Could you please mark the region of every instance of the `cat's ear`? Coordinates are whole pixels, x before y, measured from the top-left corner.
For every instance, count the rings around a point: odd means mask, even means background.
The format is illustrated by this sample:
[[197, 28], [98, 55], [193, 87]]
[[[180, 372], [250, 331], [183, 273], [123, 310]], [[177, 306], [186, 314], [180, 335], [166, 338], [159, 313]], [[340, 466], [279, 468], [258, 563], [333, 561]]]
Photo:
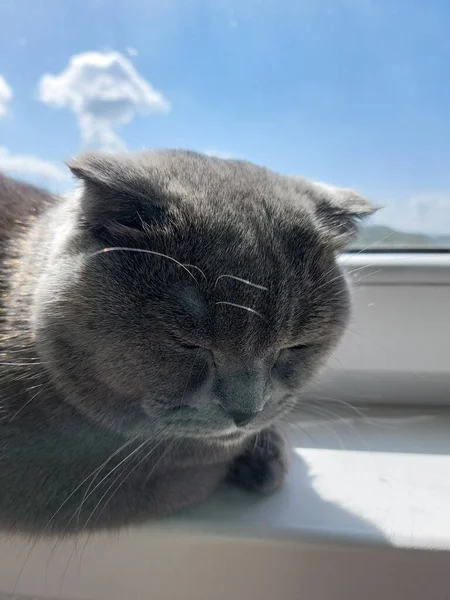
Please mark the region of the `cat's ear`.
[[83, 211], [83, 221], [90, 226], [101, 226], [108, 229], [120, 227], [125, 227], [133, 229], [141, 229], [147, 223], [159, 217], [167, 202], [167, 198], [152, 177], [152, 173], [145, 162], [134, 155], [117, 155], [95, 152], [83, 153], [66, 164], [75, 176], [83, 183], [82, 199]]
[[315, 217], [320, 231], [326, 242], [336, 250], [343, 250], [353, 238], [357, 235], [359, 223], [363, 220], [376, 212], [380, 207], [373, 205], [363, 197], [353, 190], [335, 187], [326, 184], [313, 182], [309, 191], [308, 195], [314, 204]]

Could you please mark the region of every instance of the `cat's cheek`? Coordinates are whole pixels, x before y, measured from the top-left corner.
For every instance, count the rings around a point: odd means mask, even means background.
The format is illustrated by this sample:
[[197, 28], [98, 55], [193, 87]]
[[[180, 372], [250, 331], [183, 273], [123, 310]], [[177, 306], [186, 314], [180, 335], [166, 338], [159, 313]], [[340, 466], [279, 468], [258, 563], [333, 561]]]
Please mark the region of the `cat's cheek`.
[[277, 362], [272, 371], [272, 377], [275, 383], [285, 389], [296, 392], [303, 388], [317, 373], [329, 357], [332, 346], [329, 344], [319, 345], [312, 348], [307, 348], [300, 350], [292, 350], [288, 349], [282, 352]]

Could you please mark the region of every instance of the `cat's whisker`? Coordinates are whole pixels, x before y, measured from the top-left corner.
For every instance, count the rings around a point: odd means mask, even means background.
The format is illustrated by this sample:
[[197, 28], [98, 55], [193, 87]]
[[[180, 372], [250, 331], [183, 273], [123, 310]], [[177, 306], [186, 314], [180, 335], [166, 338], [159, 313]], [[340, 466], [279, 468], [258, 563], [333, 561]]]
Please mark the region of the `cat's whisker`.
[[201, 274], [205, 281], [208, 281], [206, 276], [203, 270], [198, 267], [198, 266], [186, 263], [183, 263], [183, 266], [186, 267], [197, 270]]
[[[378, 273], [382, 272], [382, 269], [375, 269], [377, 270], [372, 270], [364, 275], [358, 278], [357, 283], [358, 284]], [[351, 272], [348, 274], [353, 273], [357, 270], [355, 269], [356, 270]], [[361, 269], [357, 269], [358, 271]], [[368, 267], [363, 267], [366, 268]]]
[[346, 419], [343, 418], [339, 415], [328, 409], [324, 409], [322, 406], [318, 407], [317, 405], [312, 407], [309, 404], [309, 408], [315, 410], [317, 415], [318, 414], [322, 413], [326, 419], [327, 415], [334, 420], [336, 420], [349, 428], [358, 439], [370, 460], [376, 474], [379, 478], [379, 471], [378, 467], [373, 451], [370, 447], [367, 441], [361, 434], [355, 426]]
[[357, 256], [365, 252], [371, 248], [376, 247], [382, 242], [396, 234], [409, 224], [410, 224], [413, 218], [409, 218], [397, 229], [391, 231], [385, 235], [355, 252], [350, 253], [348, 257], [344, 260], [340, 262], [344, 263], [348, 261], [352, 256]]
[[[103, 506], [97, 515], [96, 520], [98, 520], [109, 502], [114, 496], [118, 490], [133, 472], [144, 462], [150, 457], [153, 453], [165, 440], [161, 439], [150, 451], [146, 453], [144, 457], [129, 471], [120, 483], [119, 483], [106, 500]], [[120, 472], [116, 478], [104, 493], [84, 524], [82, 531], [84, 531], [104, 498], [114, 484], [116, 484], [118, 480], [125, 471], [127, 471], [128, 466], [126, 463], [124, 467]], [[148, 478], [160, 462], [172, 447], [177, 438], [173, 438], [166, 449], [151, 470], [147, 477]], [[90, 533], [89, 533], [82, 549], [81, 555], [82, 557], [90, 537]], [[162, 429], [159, 433], [161, 433], [166, 429]], [[179, 443], [184, 439], [182, 436]], [[71, 558], [69, 558], [70, 563]]]
[[387, 423], [384, 419], [370, 418], [360, 409], [356, 407], [349, 402], [347, 402], [341, 399], [321, 396], [313, 396], [308, 398], [310, 398], [322, 401], [335, 403], [343, 406], [356, 413], [356, 418], [360, 419], [365, 424], [377, 427], [392, 428], [396, 428], [411, 423], [410, 418], [397, 420], [394, 424], [391, 417]]
[[260, 313], [254, 309], [253, 309], [249, 307], [230, 302], [224, 301], [219, 301], [214, 303], [217, 305], [226, 305], [245, 310], [253, 314], [254, 314], [263, 320], [267, 322], [267, 319]]
[[295, 422], [286, 421], [285, 424], [295, 430], [300, 430], [302, 434], [306, 435], [311, 442], [317, 447], [317, 443], [307, 430], [300, 425], [299, 423]]
[[16, 362], [2, 362], [1, 361], [0, 366], [33, 366], [40, 365], [43, 363], [39, 361], [35, 361], [37, 362], [24, 363]]
[[41, 389], [36, 393], [18, 409], [8, 420], [8, 424], [12, 422], [26, 407], [27, 406], [44, 390]]
[[[165, 440], [161, 439], [145, 454], [143, 458], [136, 463], [136, 464], [119, 483], [106, 500], [103, 506], [97, 515], [97, 521], [109, 502], [114, 496], [118, 490], [134, 471], [146, 460], [148, 460], [153, 453]], [[112, 487], [116, 484], [118, 480], [127, 469], [128, 465], [125, 465], [124, 467], [112, 483], [107, 489], [94, 508], [85, 523], [84, 523], [82, 531], [84, 531], [103, 500]], [[147, 475], [148, 478], [163, 458], [166, 455], [173, 445], [177, 438], [173, 438], [166, 449]], [[82, 555], [89, 539], [89, 534], [82, 550]], [[181, 444], [183, 438], [179, 439]], [[164, 429], [159, 432], [164, 432]]]
[[[69, 557], [64, 571], [62, 577], [60, 587], [60, 595], [61, 592], [66, 573], [68, 569], [73, 556], [76, 551], [79, 536], [84, 532], [84, 526], [76, 537], [74, 541], [74, 546]], [[83, 554], [86, 548], [91, 536], [92, 531], [88, 531], [85, 542], [84, 542], [80, 557], [79, 570], [81, 567], [81, 562]], [[125, 463], [122, 467], [118, 473], [116, 478], [113, 482], [113, 485], [117, 480], [127, 469], [128, 465]], [[140, 455], [146, 445], [141, 445], [140, 450], [136, 453], [136, 457]], [[76, 525], [78, 528], [80, 512], [80, 508], [75, 512], [78, 512], [77, 523]], [[47, 565], [56, 547], [56, 543], [53, 548], [47, 563]], [[63, 531], [64, 534], [70, 522], [74, 515], [73, 515]], [[146, 443], [150, 443], [150, 440], [147, 440]], [[131, 442], [135, 440], [135, 438], [129, 441]], [[130, 458], [129, 454], [126, 458]]]
[[316, 287], [314, 287], [314, 293], [317, 293], [318, 291], [326, 286], [328, 286], [334, 282], [341, 279], [345, 278], [345, 276], [344, 272], [340, 272], [337, 276], [331, 279], [327, 280]]
[[[107, 488], [85, 521], [81, 530], [80, 535], [86, 531], [87, 527], [99, 506], [110, 490], [121, 476], [127, 469], [129, 460], [137, 453], [139, 455], [142, 449], [152, 441], [146, 440], [131, 452], [106, 475], [94, 488], [89, 495], [93, 493], [105, 479], [111, 475], [118, 467], [123, 466], [119, 473]], [[145, 454], [144, 458], [137, 463], [127, 474], [125, 477], [113, 491], [105, 503], [97, 518], [98, 519], [108, 503], [112, 499], [116, 492], [136, 468], [142, 464], [165, 439], [161, 439], [153, 447], [151, 451]], [[72, 550], [67, 560], [67, 563], [62, 575], [59, 590], [59, 596], [61, 596], [65, 578], [77, 546], [78, 539], [75, 538]], [[81, 553], [82, 555], [89, 541], [89, 533], [82, 549]], [[75, 515], [74, 513], [68, 523], [68, 525]]]
[[[125, 463], [129, 462], [130, 459], [151, 441], [147, 439], [131, 452], [111, 470], [109, 472], [95, 487], [85, 499], [86, 500], [102, 483], [107, 478], [119, 467]], [[108, 492], [114, 485], [129, 465], [125, 464], [117, 476], [108, 487], [92, 511], [82, 527], [80, 534], [82, 534], [86, 529], [95, 512]], [[77, 546], [77, 538], [75, 538], [73, 547], [62, 575], [59, 591], [59, 598], [61, 595], [63, 586], [66, 575]], [[81, 510], [81, 505], [76, 512], [72, 516], [66, 525], [66, 529], [75, 516], [75, 514]], [[84, 546], [82, 552], [87, 544], [90, 536], [88, 535]], [[128, 474], [126, 478], [135, 469], [132, 469]], [[164, 440], [162, 440], [153, 448], [155, 448]], [[142, 461], [138, 461], [138, 465], [140, 465]]]
[[324, 396], [308, 396], [308, 399], [318, 400], [326, 402], [332, 402], [341, 405], [350, 410], [354, 412], [359, 417], [365, 420], [368, 419], [362, 410], [354, 406], [350, 403], [340, 399]]
[[224, 278], [228, 278], [245, 284], [260, 290], [267, 291], [268, 291], [268, 287], [257, 284], [254, 283], [248, 280], [235, 276], [227, 274], [222, 274], [217, 278], [215, 283], [214, 285], [214, 289], [215, 289], [219, 281]]
[[[140, 436], [143, 428], [138, 434], [119, 447], [115, 452], [108, 457], [96, 471], [94, 475], [91, 479], [83, 497], [77, 510], [77, 525], [78, 525], [82, 507], [89, 496], [91, 488], [94, 483], [96, 479], [103, 469], [118, 453], [122, 451], [131, 444], [135, 442]], [[98, 485], [101, 485], [101, 481]], [[106, 477], [112, 472], [110, 472]], [[95, 487], [93, 491], [95, 491]]]
[[324, 413], [316, 409], [318, 408], [310, 404], [302, 407], [302, 411], [308, 413], [308, 412], [313, 416], [320, 417], [320, 424], [326, 429], [331, 432], [334, 438], [336, 439], [341, 450], [345, 450], [346, 448], [342, 438], [336, 430], [332, 426], [332, 421], [328, 418], [324, 418]]
[[75, 512], [69, 520], [66, 526], [67, 527], [75, 516], [80, 514], [82, 508], [91, 495], [100, 487], [103, 482], [107, 479], [123, 464], [127, 462], [143, 447], [148, 443], [148, 439], [146, 439], [128, 454], [111, 469], [93, 488], [89, 493], [86, 493], [80, 504]]
[[[379, 342], [379, 341], [360, 332], [356, 330], [349, 326], [340, 326], [336, 324], [334, 327], [338, 328], [344, 333], [348, 332], [358, 336], [374, 344], [379, 348], [384, 351], [388, 351], [388, 346]], [[424, 376], [416, 371], [412, 371], [409, 373], [418, 379], [424, 380]]]
[[[351, 333], [360, 337], [370, 342], [375, 345], [379, 348], [384, 351], [388, 351], [388, 346], [379, 342], [379, 341], [358, 331], [348, 325], [342, 326], [334, 323], [334, 327], [341, 330], [345, 334], [346, 332]], [[421, 381], [425, 380], [425, 376], [416, 371], [410, 371], [410, 374]], [[371, 395], [370, 399], [381, 399], [381, 396], [377, 396], [373, 397]], [[337, 358], [333, 354], [333, 359], [339, 362]]]
[[[342, 277], [346, 277], [352, 275], [357, 272], [370, 268], [374, 266], [374, 264], [366, 264], [361, 266], [354, 268], [350, 270], [343, 269], [340, 274], [335, 277], [331, 279], [327, 279], [328, 275], [336, 269], [334, 268], [330, 269], [329, 271], [324, 274], [318, 282], [320, 287], [314, 288], [317, 290], [341, 278]], [[369, 275], [373, 274], [371, 272]]]
[[[162, 439], [127, 473], [124, 479], [122, 479], [106, 500], [100, 512], [98, 513], [97, 518], [98, 519], [106, 507], [118, 490], [138, 467], [150, 457], [162, 443], [167, 440]], [[146, 476], [147, 480], [148, 480], [157, 467], [173, 447], [176, 441], [178, 441], [180, 445], [184, 437], [178, 438], [174, 437], [169, 442], [166, 448], [156, 462], [155, 462], [150, 471]], [[95, 512], [112, 486], [106, 490], [104, 495], [100, 499], [90, 515], [84, 525], [84, 529], [87, 527]], [[117, 481], [117, 479], [111, 484], [114, 485]]]
[[[373, 247], [377, 247], [380, 243], [387, 239], [394, 234], [398, 233], [399, 230], [390, 232], [390, 233], [375, 241], [359, 250], [355, 252], [350, 252], [346, 258], [342, 259], [342, 258], [338, 261], [338, 265], [341, 266], [343, 265], [353, 258], [369, 250]], [[376, 265], [376, 263], [369, 263], [351, 270], [349, 271], [344, 268], [343, 272], [347, 275], [349, 275], [357, 271], [365, 269], [372, 267]], [[319, 284], [327, 278], [329, 274], [335, 271], [335, 265], [327, 271], [321, 277], [318, 282]], [[389, 257], [389, 263], [393, 262], [397, 260], [403, 260], [402, 258], [394, 257]]]
[[[354, 434], [358, 439], [362, 445], [363, 449], [370, 453], [371, 449], [368, 444], [366, 439], [365, 439], [354, 425], [337, 413], [329, 409], [325, 409], [325, 408], [316, 404], [312, 406], [312, 407], [317, 413], [321, 413], [326, 417], [330, 417], [340, 423], [347, 426]], [[310, 403], [309, 408], [311, 408], [311, 404]]]
[[38, 387], [41, 387], [47, 384], [41, 383], [41, 384], [37, 384], [32, 386], [28, 388], [27, 387], [27, 391], [30, 391]]
[[196, 283], [198, 286], [198, 281], [188, 268], [183, 264], [174, 258], [166, 254], [146, 249], [141, 249], [129, 247], [106, 247], [99, 250], [86, 255], [87, 258], [92, 258], [99, 255], [112, 252], [130, 252], [147, 254], [165, 258], [171, 261], [177, 265], [189, 274], [189, 275]]
[[258, 431], [255, 436], [255, 441], [253, 447], [253, 453], [256, 449], [258, 444], [260, 432]]
[[[79, 484], [76, 487], [65, 499], [58, 508], [47, 521], [41, 530], [39, 535], [32, 544], [19, 571], [12, 593], [14, 594], [17, 588], [26, 565], [39, 539], [45, 532], [55, 518], [67, 503], [74, 495], [89, 479], [97, 474], [98, 470], [100, 470], [116, 455], [121, 451], [130, 443], [134, 441], [139, 437], [140, 433], [138, 433], [131, 441], [129, 440], [123, 445], [118, 448], [107, 460], [98, 467], [97, 467]], [[57, 542], [50, 552], [50, 557], [51, 557], [55, 549]], [[68, 524], [64, 529], [62, 533], [66, 531]]]
[[[382, 242], [397, 234], [404, 227], [411, 223], [411, 219], [408, 219], [397, 229], [390, 232], [378, 239], [370, 243], [356, 251], [348, 252], [348, 254], [345, 258], [339, 257], [339, 266], [345, 265], [348, 261], [359, 255], [368, 251], [372, 248], [377, 248], [381, 242]], [[334, 266], [323, 274], [322, 278], [325, 278], [336, 269]], [[361, 268], [367, 268], [375, 265], [374, 264], [365, 265]], [[399, 259], [393, 257], [388, 261], [390, 262]]]

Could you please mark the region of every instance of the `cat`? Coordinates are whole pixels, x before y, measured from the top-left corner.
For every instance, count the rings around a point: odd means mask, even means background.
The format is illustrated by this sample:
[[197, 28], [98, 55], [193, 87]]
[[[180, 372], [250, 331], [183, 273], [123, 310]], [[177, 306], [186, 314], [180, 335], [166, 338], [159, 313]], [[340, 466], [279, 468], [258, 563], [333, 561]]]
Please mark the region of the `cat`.
[[0, 252], [2, 256], [0, 342], [0, 529], [4, 531], [62, 535], [87, 530], [115, 528], [172, 513], [207, 498], [225, 479], [252, 491], [271, 492], [281, 486], [288, 464], [288, 451], [279, 423], [301, 403], [300, 391], [336, 347], [350, 315], [349, 289], [335, 258], [355, 233], [358, 220], [374, 212], [372, 206], [357, 193], [293, 177], [284, 176], [243, 161], [226, 160], [182, 150], [160, 150], [125, 154], [85, 153], [67, 163], [78, 182], [75, 191], [62, 198], [3, 176], [0, 180]]

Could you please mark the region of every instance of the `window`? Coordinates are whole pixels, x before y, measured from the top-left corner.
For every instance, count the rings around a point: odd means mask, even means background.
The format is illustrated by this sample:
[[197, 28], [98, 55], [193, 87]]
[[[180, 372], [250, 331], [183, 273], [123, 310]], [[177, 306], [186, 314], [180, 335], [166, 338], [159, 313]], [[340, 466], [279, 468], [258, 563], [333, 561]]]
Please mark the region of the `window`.
[[221, 156], [247, 159], [279, 170], [358, 189], [375, 202], [386, 206], [362, 231], [356, 247], [447, 249], [450, 245], [450, 178], [448, 166], [450, 86], [441, 66], [450, 63], [448, 39], [449, 5], [445, 0], [377, 0], [298, 0], [225, 0], [171, 0], [167, 2], [132, 0], [126, 4], [96, 0], [31, 2], [4, 0], [0, 7], [0, 169], [61, 192], [72, 185], [63, 161], [86, 145], [114, 149], [160, 146], [187, 147]]
[[[275, 587], [283, 598], [372, 598], [427, 598], [430, 584], [448, 598], [448, 555], [402, 552], [401, 547], [449, 549], [450, 543], [447, 509], [449, 502], [450, 261], [450, 0], [75, 0], [0, 0], [0, 171], [62, 194], [74, 185], [65, 161], [85, 148], [119, 151], [155, 147], [183, 147], [224, 158], [248, 160], [281, 172], [354, 189], [382, 208], [363, 225], [349, 252], [339, 258], [353, 284], [353, 318], [321, 376], [302, 392], [300, 406], [308, 425], [291, 419], [293, 456], [288, 485], [259, 501], [227, 489], [170, 523], [150, 524], [109, 537], [50, 539], [45, 529], [71, 498], [78, 502], [68, 524], [92, 503], [94, 507], [83, 527], [105, 507], [136, 467], [127, 462], [132, 455], [138, 466], [156, 450], [129, 439], [93, 470], [66, 459], [85, 432], [73, 439], [65, 420], [61, 435], [70, 438], [66, 453], [41, 476], [38, 452], [29, 451], [34, 437], [24, 437], [32, 461], [20, 477], [15, 463], [1, 455], [16, 481], [37, 481], [26, 499], [44, 498], [41, 489], [60, 466], [84, 479], [66, 497], [55, 488], [47, 507], [62, 503], [33, 542], [0, 532], [0, 597], [119, 598], [129, 597], [272, 598]], [[88, 430], [85, 455], [90, 457], [104, 438]], [[10, 420], [34, 409], [35, 391]], [[268, 288], [232, 275], [219, 275], [248, 284], [261, 291]], [[171, 442], [154, 456], [157, 467], [171, 446]], [[187, 339], [182, 352], [204, 351]], [[251, 308], [226, 301], [217, 302], [254, 312]], [[193, 461], [176, 470], [190, 474]], [[88, 328], [94, 337], [98, 332], [93, 318]], [[21, 498], [8, 498], [7, 509], [17, 503]], [[117, 310], [107, 314], [116, 326]], [[170, 415], [184, 413], [179, 403]], [[44, 444], [44, 461], [52, 453]], [[126, 427], [135, 425], [127, 413]], [[147, 469], [145, 486], [154, 471]], [[131, 394], [126, 411], [136, 400]], [[102, 250], [138, 250], [113, 247]]]

